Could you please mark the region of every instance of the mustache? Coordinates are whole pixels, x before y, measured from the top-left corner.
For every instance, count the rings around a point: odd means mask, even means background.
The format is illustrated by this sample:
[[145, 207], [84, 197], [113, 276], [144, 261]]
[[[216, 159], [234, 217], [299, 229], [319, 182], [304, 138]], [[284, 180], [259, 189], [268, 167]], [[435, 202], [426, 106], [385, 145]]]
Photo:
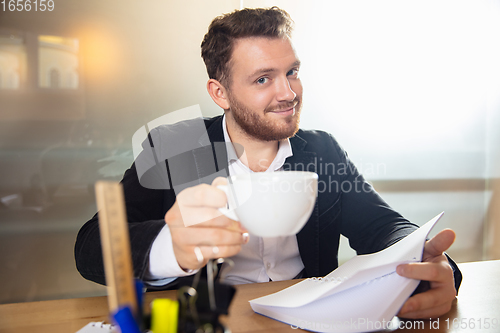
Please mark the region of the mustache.
[[298, 98], [296, 98], [292, 101], [283, 102], [265, 109], [265, 112], [278, 112], [286, 110], [299, 105], [300, 101]]

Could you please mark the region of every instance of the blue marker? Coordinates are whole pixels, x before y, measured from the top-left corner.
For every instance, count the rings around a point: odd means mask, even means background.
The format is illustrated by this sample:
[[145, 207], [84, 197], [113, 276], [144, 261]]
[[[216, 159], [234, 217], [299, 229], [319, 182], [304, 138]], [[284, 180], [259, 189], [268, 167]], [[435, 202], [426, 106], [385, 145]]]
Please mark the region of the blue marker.
[[142, 329], [143, 321], [143, 305], [144, 291], [143, 293], [144, 286], [141, 280], [136, 279], [135, 282], [135, 287], [137, 299], [137, 308], [136, 321], [141, 329]]
[[130, 307], [126, 306], [127, 307], [122, 307], [112, 316], [117, 325], [119, 326], [121, 333], [141, 333], [138, 325], [131, 311]]

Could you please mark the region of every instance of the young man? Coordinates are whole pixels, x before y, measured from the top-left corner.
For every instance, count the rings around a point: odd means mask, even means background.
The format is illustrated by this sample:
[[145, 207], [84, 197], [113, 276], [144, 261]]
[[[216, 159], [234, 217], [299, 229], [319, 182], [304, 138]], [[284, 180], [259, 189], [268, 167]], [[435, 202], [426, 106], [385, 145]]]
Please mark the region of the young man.
[[[153, 189], [145, 187], [137, 171], [138, 160], [125, 174], [122, 182], [124, 186], [135, 274], [152, 285], [165, 285], [179, 278], [193, 274], [211, 258], [231, 257], [235, 264], [226, 277], [230, 283], [259, 282], [326, 275], [338, 266], [337, 253], [340, 232], [348, 237], [352, 247], [360, 254], [376, 252], [396, 242], [418, 228], [390, 208], [361, 176], [332, 136], [324, 132], [298, 130], [302, 101], [302, 87], [299, 75], [300, 62], [291, 43], [292, 21], [286, 12], [277, 8], [265, 9], [244, 9], [214, 19], [202, 43], [202, 54], [209, 76], [207, 89], [214, 102], [224, 110], [224, 116], [205, 120], [211, 154], [214, 143], [223, 142], [244, 148], [244, 158], [238, 158], [227, 149], [218, 163], [213, 177], [200, 171], [200, 162], [207, 150], [197, 151], [161, 161], [167, 168], [171, 184], [176, 173], [187, 173], [204, 180], [205, 184], [191, 186], [178, 193], [171, 189]], [[295, 237], [261, 238], [249, 235], [241, 225], [219, 213], [218, 208], [226, 206], [226, 194], [215, 186], [224, 182], [224, 178], [216, 178], [217, 172], [223, 170], [230, 174], [295, 170], [307, 165], [319, 174], [319, 181], [330, 186], [319, 193], [314, 212], [304, 228]], [[431, 289], [410, 298], [401, 309], [400, 315], [409, 318], [427, 318], [441, 315], [449, 311], [460, 284], [461, 276], [456, 265], [442, 253], [453, 243], [455, 235], [452, 230], [444, 230], [425, 244], [424, 262], [398, 266], [397, 273], [410, 278], [430, 281]], [[97, 215], [80, 230], [75, 249], [77, 267], [84, 277], [104, 284]], [[177, 144], [164, 127], [151, 131], [149, 144], [157, 145]], [[329, 170], [318, 170], [317, 162], [336, 167]], [[195, 164], [197, 168], [193, 171], [180, 170]]]

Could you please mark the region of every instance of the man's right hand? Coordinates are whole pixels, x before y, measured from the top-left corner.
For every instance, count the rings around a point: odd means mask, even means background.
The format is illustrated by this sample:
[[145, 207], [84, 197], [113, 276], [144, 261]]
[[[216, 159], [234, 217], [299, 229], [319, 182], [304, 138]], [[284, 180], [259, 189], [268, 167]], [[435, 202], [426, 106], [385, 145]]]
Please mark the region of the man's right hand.
[[[227, 198], [224, 192], [215, 186], [226, 184], [225, 178], [216, 178], [211, 185], [201, 184], [184, 190], [177, 195], [176, 202], [165, 215], [165, 221], [169, 226], [175, 255], [179, 266], [185, 270], [191, 270], [198, 269], [206, 264], [209, 259], [229, 257], [235, 255], [241, 250], [241, 245], [248, 243], [248, 233], [239, 222], [230, 219], [219, 212], [218, 208], [225, 207], [227, 202]], [[196, 255], [195, 250], [196, 246], [200, 249], [203, 259]]]

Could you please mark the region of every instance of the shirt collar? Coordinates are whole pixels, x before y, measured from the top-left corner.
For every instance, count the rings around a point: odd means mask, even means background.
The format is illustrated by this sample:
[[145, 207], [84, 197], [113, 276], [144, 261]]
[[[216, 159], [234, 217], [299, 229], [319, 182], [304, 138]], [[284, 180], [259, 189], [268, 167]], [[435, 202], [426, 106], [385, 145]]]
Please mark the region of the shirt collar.
[[[276, 171], [282, 168], [287, 158], [293, 156], [290, 140], [288, 138], [279, 141], [279, 148], [275, 158], [271, 164], [267, 171]], [[232, 144], [228, 144], [227, 149], [228, 163], [230, 164], [238, 161], [238, 157], [236, 152]], [[231, 143], [229, 135], [227, 131], [227, 127], [225, 118], [224, 114], [222, 121], [223, 132], [224, 134], [224, 139], [226, 143]]]

